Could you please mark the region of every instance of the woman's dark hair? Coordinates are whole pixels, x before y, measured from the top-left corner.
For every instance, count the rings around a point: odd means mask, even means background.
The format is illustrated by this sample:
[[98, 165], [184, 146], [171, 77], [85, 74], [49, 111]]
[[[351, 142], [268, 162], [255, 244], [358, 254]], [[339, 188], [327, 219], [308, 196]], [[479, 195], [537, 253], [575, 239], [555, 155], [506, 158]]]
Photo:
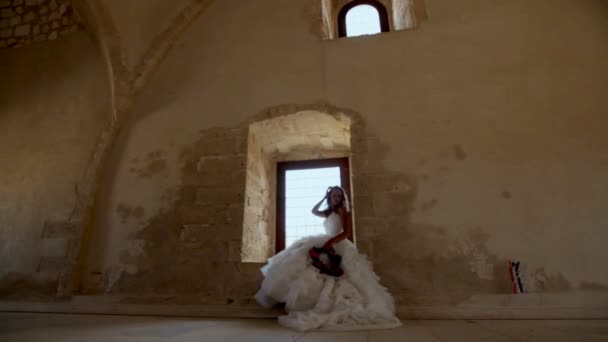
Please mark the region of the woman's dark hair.
[[[333, 186], [328, 189], [326, 195], [326, 199], [327, 207], [328, 208], [321, 212], [327, 217], [333, 212], [338, 210], [339, 208], [344, 207], [345, 195], [341, 187], [337, 186]], [[331, 192], [337, 189], [338, 191], [339, 189], [342, 194], [342, 198], [340, 202], [336, 206], [332, 206], [331, 201]]]

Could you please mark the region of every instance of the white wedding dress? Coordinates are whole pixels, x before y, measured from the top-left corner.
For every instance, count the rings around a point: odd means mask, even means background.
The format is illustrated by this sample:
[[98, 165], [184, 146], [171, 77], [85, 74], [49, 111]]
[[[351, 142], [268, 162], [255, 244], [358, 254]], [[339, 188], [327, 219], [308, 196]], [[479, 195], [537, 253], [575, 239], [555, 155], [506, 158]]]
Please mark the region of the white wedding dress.
[[372, 266], [365, 255], [359, 254], [354, 244], [345, 239], [333, 245], [336, 253], [342, 256], [342, 267], [344, 274], [340, 279], [322, 273], [311, 264], [311, 260], [308, 253], [310, 248], [314, 246], [320, 247], [332, 236], [336, 235], [342, 231], [342, 220], [338, 214], [333, 213], [323, 222], [327, 234], [303, 238], [294, 243], [286, 249], [269, 259], [268, 264], [261, 269], [264, 276], [261, 288], [256, 295], [257, 302], [262, 306], [270, 307], [278, 303], [285, 303], [288, 315], [279, 316], [279, 324], [301, 331], [316, 329], [325, 330], [348, 330], [392, 328], [402, 325], [396, 317], [393, 298], [384, 287], [379, 284], [379, 278], [373, 271]]

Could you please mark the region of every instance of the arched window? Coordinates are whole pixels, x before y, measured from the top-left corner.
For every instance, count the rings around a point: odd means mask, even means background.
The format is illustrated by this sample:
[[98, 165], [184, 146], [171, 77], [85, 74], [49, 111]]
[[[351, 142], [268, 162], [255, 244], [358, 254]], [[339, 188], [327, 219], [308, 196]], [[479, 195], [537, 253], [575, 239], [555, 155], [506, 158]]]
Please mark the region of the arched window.
[[386, 8], [379, 2], [375, 0], [355, 0], [345, 5], [340, 11], [338, 15], [338, 33], [339, 37], [348, 37], [385, 32], [389, 32], [389, 27], [388, 14]]

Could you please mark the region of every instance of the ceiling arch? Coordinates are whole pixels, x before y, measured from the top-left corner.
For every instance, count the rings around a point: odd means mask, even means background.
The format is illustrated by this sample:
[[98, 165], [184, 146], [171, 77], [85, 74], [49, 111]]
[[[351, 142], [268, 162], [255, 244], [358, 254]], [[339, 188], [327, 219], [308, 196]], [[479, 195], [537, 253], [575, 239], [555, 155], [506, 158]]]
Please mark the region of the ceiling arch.
[[106, 61], [113, 97], [114, 119], [120, 119], [130, 111], [134, 98], [187, 28], [214, 0], [148, 0], [144, 1], [128, 0], [73, 0], [73, 5], [80, 16], [87, 30], [98, 44]]

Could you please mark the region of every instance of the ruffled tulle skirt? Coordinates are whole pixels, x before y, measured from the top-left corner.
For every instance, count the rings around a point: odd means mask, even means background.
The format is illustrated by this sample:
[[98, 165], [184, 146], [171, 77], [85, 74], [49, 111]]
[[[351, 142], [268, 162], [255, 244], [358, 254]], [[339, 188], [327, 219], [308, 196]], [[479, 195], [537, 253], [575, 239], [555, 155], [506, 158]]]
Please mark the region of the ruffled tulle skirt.
[[402, 325], [396, 317], [393, 298], [379, 282], [379, 278], [373, 271], [371, 264], [364, 255], [360, 254], [350, 241], [345, 240], [333, 245], [336, 253], [342, 255], [342, 266], [344, 273], [343, 277], [337, 278], [321, 273], [316, 267], [312, 266], [308, 251], [314, 246], [322, 246], [331, 236], [325, 235], [302, 238], [283, 251], [272, 257], [261, 270], [264, 276], [261, 288], [256, 295], [256, 299], [261, 306], [270, 307], [278, 303], [284, 303], [288, 314], [279, 317], [279, 324], [301, 331], [316, 329], [325, 330], [348, 330], [392, 328]]

